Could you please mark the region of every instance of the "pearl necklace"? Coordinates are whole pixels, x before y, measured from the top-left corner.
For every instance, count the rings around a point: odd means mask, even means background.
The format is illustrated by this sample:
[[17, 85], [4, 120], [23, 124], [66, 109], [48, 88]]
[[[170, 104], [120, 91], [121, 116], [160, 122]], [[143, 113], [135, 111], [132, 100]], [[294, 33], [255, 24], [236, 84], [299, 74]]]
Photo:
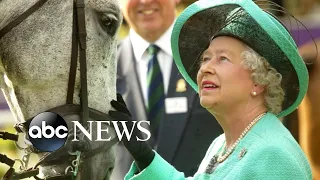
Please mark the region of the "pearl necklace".
[[253, 126], [254, 124], [255, 126], [256, 122], [260, 120], [266, 113], [262, 113], [264, 114], [261, 114], [252, 121], [245, 129], [240, 136], [232, 146], [227, 151], [223, 156], [221, 156], [224, 151], [221, 152], [217, 160], [220, 164], [221, 163], [226, 159], [227, 159], [229, 155], [233, 152], [235, 148], [239, 143], [240, 141], [247, 133]]

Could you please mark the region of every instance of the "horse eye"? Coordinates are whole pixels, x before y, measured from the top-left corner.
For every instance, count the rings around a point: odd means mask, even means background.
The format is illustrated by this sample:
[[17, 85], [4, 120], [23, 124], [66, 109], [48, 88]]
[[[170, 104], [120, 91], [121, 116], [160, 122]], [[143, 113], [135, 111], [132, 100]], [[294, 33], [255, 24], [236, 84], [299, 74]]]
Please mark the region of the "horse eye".
[[114, 36], [120, 24], [119, 24], [120, 22], [118, 18], [113, 14], [111, 13], [107, 13], [109, 14], [101, 14], [100, 18], [102, 26], [104, 29], [105, 30], [106, 30], [109, 35]]

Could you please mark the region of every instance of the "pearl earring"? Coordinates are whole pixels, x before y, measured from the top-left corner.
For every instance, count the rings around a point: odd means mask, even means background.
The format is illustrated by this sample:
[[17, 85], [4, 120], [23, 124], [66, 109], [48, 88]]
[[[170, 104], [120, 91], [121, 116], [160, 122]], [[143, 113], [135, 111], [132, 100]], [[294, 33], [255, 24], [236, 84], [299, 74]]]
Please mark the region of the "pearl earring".
[[258, 94], [255, 92], [253, 92], [253, 96], [256, 96]]

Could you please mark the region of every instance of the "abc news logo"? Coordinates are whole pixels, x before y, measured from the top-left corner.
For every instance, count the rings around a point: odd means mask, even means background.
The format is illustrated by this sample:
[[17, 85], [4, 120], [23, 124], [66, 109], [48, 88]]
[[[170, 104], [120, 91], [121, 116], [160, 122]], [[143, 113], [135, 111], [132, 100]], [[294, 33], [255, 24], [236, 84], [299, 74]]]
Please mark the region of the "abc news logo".
[[[66, 121], [59, 115], [55, 113], [51, 112], [43, 112], [32, 119], [32, 120], [29, 126], [28, 133], [29, 139], [33, 146], [39, 150], [45, 152], [51, 152], [55, 151], [63, 146], [67, 140], [69, 130]], [[127, 140], [130, 141], [134, 128], [139, 128], [137, 129], [148, 136], [144, 139], [140, 139], [139, 137], [134, 137], [138, 141], [146, 141], [150, 139], [151, 135], [148, 129], [144, 128], [141, 124], [146, 123], [150, 126], [150, 121], [132, 121], [133, 125], [131, 130], [127, 128], [126, 121], [88, 121], [89, 125], [89, 132], [77, 121], [71, 121], [73, 125], [73, 137], [72, 141], [79, 141], [77, 138], [77, 133], [79, 129], [90, 141], [110, 141], [111, 137], [104, 139], [102, 137], [102, 132], [109, 133], [109, 128], [103, 129], [101, 124], [105, 123], [110, 126], [112, 124], [120, 142], [126, 135]], [[96, 139], [91, 138], [93, 134], [92, 127], [93, 123], [97, 124]], [[121, 123], [123, 130], [121, 131], [119, 127], [118, 123]]]

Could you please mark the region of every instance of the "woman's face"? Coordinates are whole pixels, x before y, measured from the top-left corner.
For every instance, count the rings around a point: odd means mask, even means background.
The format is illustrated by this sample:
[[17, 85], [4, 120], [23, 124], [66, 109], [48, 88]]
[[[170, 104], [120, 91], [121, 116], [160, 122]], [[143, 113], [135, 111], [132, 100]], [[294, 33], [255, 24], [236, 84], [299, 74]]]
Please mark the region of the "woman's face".
[[202, 53], [200, 68], [197, 75], [197, 82], [199, 90], [200, 104], [205, 108], [209, 110], [217, 111], [224, 108], [230, 108], [233, 106], [246, 105], [249, 99], [254, 86], [254, 84], [250, 76], [251, 72], [243, 67], [241, 63], [243, 58], [241, 57], [242, 52], [247, 50], [242, 42], [234, 38], [226, 36], [221, 36], [216, 38], [211, 42], [209, 48]]

